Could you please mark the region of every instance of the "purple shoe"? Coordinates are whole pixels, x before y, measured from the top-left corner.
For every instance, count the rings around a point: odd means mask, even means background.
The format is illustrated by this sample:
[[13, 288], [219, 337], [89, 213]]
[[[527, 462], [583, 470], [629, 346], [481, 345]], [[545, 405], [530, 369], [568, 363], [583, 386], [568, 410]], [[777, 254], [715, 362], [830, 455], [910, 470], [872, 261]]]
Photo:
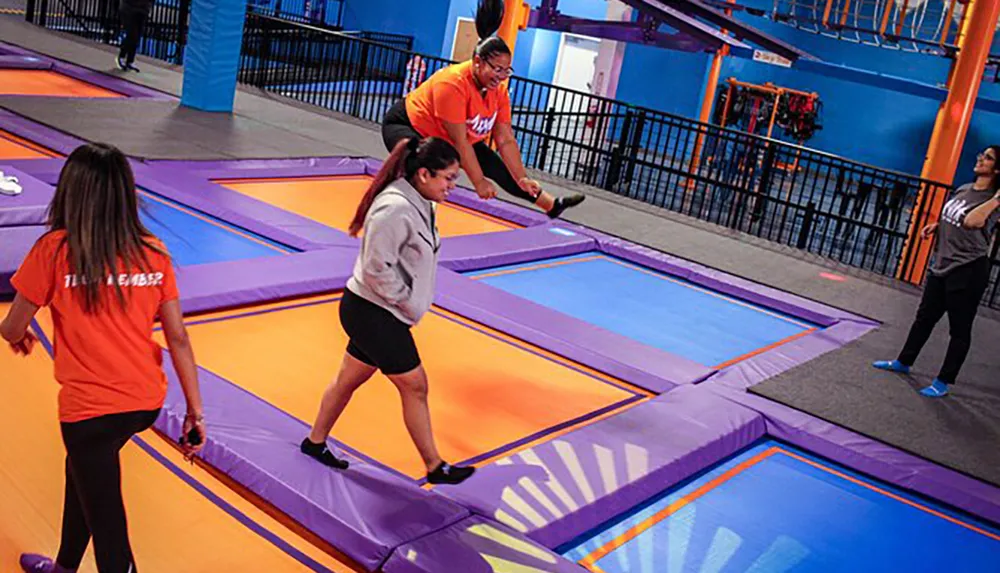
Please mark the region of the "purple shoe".
[[51, 559], [42, 555], [34, 554], [22, 554], [20, 558], [20, 566], [25, 573], [75, 573], [75, 570], [66, 569], [58, 565]]

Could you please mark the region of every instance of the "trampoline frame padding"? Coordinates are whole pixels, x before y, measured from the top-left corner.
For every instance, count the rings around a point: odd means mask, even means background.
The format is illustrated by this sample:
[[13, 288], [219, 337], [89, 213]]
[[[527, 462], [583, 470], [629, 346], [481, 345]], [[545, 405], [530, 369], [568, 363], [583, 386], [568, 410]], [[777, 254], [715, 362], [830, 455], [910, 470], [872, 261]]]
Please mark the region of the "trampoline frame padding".
[[6, 177], [16, 177], [22, 190], [20, 194], [12, 196], [0, 194], [0, 227], [29, 226], [33, 225], [40, 226], [46, 223], [48, 206], [54, 195], [54, 187], [30, 175], [19, 169], [0, 163], [0, 172]]

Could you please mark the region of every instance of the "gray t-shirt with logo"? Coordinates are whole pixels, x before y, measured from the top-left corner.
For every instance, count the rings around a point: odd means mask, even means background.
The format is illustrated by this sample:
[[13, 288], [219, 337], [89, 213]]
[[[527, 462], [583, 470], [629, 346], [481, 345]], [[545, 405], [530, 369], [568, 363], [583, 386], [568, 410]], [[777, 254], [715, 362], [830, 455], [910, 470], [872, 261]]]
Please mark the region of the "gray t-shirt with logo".
[[966, 229], [962, 225], [968, 213], [992, 198], [996, 192], [987, 190], [982, 191], [974, 189], [972, 184], [966, 184], [958, 189], [944, 207], [938, 229], [935, 261], [929, 271], [936, 276], [942, 276], [963, 265], [982, 257], [987, 256], [995, 229], [1000, 216], [1000, 209], [994, 210], [984, 227], [979, 229]]

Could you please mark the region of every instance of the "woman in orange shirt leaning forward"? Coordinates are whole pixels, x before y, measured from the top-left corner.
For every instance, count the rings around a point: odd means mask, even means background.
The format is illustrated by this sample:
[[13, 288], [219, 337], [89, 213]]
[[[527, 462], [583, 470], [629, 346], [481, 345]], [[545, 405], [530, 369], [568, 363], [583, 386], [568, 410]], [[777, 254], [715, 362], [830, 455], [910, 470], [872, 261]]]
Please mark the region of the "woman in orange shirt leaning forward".
[[149, 428], [155, 422], [166, 396], [167, 381], [162, 368], [162, 351], [152, 338], [154, 323], [159, 315], [170, 353], [187, 401], [187, 414], [183, 427], [182, 447], [189, 460], [204, 443], [205, 429], [193, 352], [183, 323], [171, 260], [163, 245], [140, 222], [133, 175], [125, 156], [112, 146], [89, 143], [73, 151], [63, 168], [49, 211], [49, 232], [37, 241], [11, 281], [17, 293], [7, 316], [0, 325], [0, 334], [17, 354], [30, 354], [37, 340], [27, 328], [41, 306], [51, 308], [54, 328], [54, 375], [60, 387], [58, 406], [63, 441], [67, 451], [65, 495], [60, 549], [55, 561], [40, 555], [22, 554], [21, 569], [33, 573], [60, 573], [76, 571], [92, 538], [99, 573], [134, 573], [136, 569], [129, 541], [121, 488], [119, 452], [133, 435]]
[[[586, 196], [577, 193], [557, 198], [542, 190], [538, 182], [528, 177], [511, 125], [511, 105], [507, 87], [503, 82], [512, 75], [510, 49], [502, 39], [493, 35], [499, 29], [503, 16], [503, 0], [480, 0], [476, 16], [477, 33], [481, 39], [472, 60], [450, 66], [437, 72], [389, 110], [383, 120], [382, 134], [387, 150], [391, 152], [400, 141], [413, 138], [438, 137], [450, 142], [459, 152], [461, 166], [471, 180], [479, 197], [486, 199], [494, 198], [497, 193], [491, 179], [512, 195], [536, 204], [552, 218], [558, 217], [566, 209], [582, 202]], [[483, 141], [491, 135], [494, 139], [499, 155]]]

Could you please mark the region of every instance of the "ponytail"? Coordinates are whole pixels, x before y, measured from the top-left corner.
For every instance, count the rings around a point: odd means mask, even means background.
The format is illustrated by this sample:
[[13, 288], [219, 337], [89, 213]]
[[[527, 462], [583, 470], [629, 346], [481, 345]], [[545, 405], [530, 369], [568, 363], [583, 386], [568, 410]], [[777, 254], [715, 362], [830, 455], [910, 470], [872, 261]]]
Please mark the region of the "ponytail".
[[504, 15], [504, 0], [479, 0], [475, 18], [475, 24], [480, 43], [476, 46], [475, 54], [484, 59], [488, 59], [497, 54], [511, 55], [511, 51], [504, 40], [494, 35], [500, 29]]
[[425, 168], [432, 173], [445, 169], [459, 161], [459, 154], [452, 145], [443, 139], [433, 137], [422, 140], [414, 138], [405, 139], [398, 142], [373, 179], [368, 189], [360, 201], [353, 219], [348, 229], [349, 236], [356, 237], [361, 231], [368, 213], [376, 197], [380, 193], [394, 181], [404, 178], [410, 181], [419, 169]]

